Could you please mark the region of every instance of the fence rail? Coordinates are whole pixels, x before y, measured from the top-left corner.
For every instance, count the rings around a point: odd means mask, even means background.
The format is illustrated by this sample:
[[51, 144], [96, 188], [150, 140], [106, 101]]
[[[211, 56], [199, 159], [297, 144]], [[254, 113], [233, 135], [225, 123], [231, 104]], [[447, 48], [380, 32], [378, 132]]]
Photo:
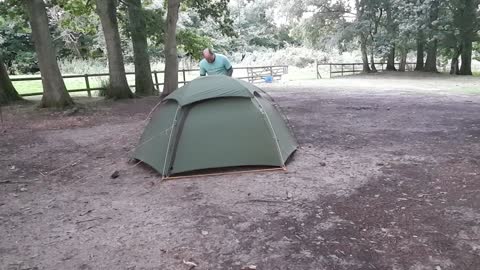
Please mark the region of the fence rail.
[[[322, 78], [320, 72], [320, 66], [328, 66], [329, 68], [328, 72], [330, 78], [340, 75], [339, 76], [358, 74], [363, 72], [363, 63], [316, 63], [316, 75], [317, 79]], [[407, 62], [406, 65], [406, 70], [411, 71], [414, 69], [415, 63]], [[384, 71], [384, 67], [386, 66], [386, 63], [374, 63], [377, 67], [379, 71]], [[395, 68], [399, 69], [401, 63], [395, 63]]]
[[[242, 67], [235, 67], [233, 72], [241, 70], [246, 70], [248, 76], [234, 77], [238, 79], [248, 79], [249, 82], [257, 82], [267, 76], [271, 76], [273, 78], [279, 78], [283, 75], [288, 73], [288, 65], [283, 65], [279, 66], [264, 66]], [[83, 78], [84, 82], [85, 88], [71, 89], [67, 92], [87, 92], [88, 97], [92, 96], [92, 91], [103, 90], [105, 89], [102, 87], [91, 87], [91, 78], [108, 77], [110, 73], [96, 73], [92, 74], [64, 75], [63, 74], [62, 79], [76, 79]], [[183, 69], [178, 71], [179, 73], [179, 77], [183, 81], [179, 81], [179, 85], [184, 85], [189, 82], [186, 75], [190, 72], [199, 72], [199, 69]], [[164, 74], [164, 71], [153, 71], [152, 74], [156, 91], [161, 92], [159, 87], [165, 84], [159, 81], [159, 74]], [[42, 76], [34, 76], [36, 77], [11, 78], [11, 82], [34, 81], [42, 81]], [[32, 93], [21, 94], [21, 96], [32, 96], [43, 95], [43, 92], [36, 92]], [[134, 72], [126, 72], [126, 75], [134, 75]], [[135, 87], [135, 85], [128, 85], [131, 87]]]
[[288, 66], [270, 66], [266, 67], [255, 67], [249, 68], [247, 69], [248, 79], [249, 83], [253, 83], [263, 79], [265, 77], [270, 76], [272, 79], [277, 78], [281, 78], [282, 75], [287, 74], [288, 74]]

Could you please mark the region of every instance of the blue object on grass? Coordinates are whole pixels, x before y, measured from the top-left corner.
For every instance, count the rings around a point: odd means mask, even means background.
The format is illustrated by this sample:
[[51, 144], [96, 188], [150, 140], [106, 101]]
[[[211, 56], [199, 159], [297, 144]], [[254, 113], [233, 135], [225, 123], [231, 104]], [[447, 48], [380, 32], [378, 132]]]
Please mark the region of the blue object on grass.
[[266, 83], [272, 83], [273, 81], [273, 77], [271, 76], [267, 76], [263, 78]]

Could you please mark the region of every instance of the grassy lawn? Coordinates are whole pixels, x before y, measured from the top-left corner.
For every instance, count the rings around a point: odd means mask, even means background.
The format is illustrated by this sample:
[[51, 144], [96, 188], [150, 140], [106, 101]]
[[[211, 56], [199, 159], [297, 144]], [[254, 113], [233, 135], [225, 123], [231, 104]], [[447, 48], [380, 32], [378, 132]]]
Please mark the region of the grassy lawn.
[[[43, 89], [41, 80], [39, 75], [21, 75], [19, 76], [11, 76], [12, 82], [17, 91], [21, 94], [42, 93]], [[67, 90], [87, 89], [85, 80], [82, 76], [81, 78], [64, 78], [64, 82], [66, 86]], [[100, 87], [108, 82], [108, 76], [97, 76], [95, 77], [89, 77], [90, 88], [96, 88]], [[199, 76], [197, 72], [185, 72], [185, 80], [189, 81]], [[128, 74], [127, 79], [129, 84], [132, 88], [135, 83], [135, 76], [132, 74]], [[163, 73], [157, 73], [158, 83], [163, 83], [164, 79]], [[14, 81], [19, 78], [39, 78], [35, 80], [23, 81]], [[86, 96], [88, 92], [76, 92], [72, 95], [79, 96]], [[179, 73], [179, 81], [184, 81], [183, 73]], [[247, 76], [242, 74], [236, 74], [236, 76]], [[152, 78], [155, 84], [155, 78], [152, 74]], [[91, 91], [95, 95], [97, 91]]]
[[[20, 81], [13, 81], [13, 85], [20, 94], [42, 93], [43, 89], [41, 80], [39, 78], [38, 80]], [[64, 78], [64, 82], [68, 91], [82, 89], [86, 89], [86, 83], [84, 78]], [[100, 76], [98, 77], [89, 77], [90, 88], [96, 88], [100, 87], [108, 81], [108, 76]], [[38, 75], [34, 75], [28, 76], [23, 75], [21, 76], [11, 76], [12, 81], [18, 78], [30, 78], [28, 77], [38, 78]], [[127, 78], [129, 85], [134, 85], [135, 81], [134, 75], [127, 75]], [[78, 96], [86, 96], [88, 92], [76, 92], [75, 95]], [[163, 82], [163, 77], [159, 75], [159, 80], [161, 79]], [[97, 92], [96, 90], [91, 92]]]
[[[315, 68], [305, 68], [289, 67], [288, 74], [286, 78], [289, 80], [295, 81], [300, 80], [312, 80], [316, 79], [316, 72]], [[322, 76], [324, 75], [323, 73]]]
[[480, 95], [480, 87], [461, 87], [461, 88], [453, 90], [452, 90], [449, 92], [456, 93], [468, 94], [475, 95]]
[[[13, 84], [19, 93], [20, 94], [41, 93], [43, 90], [42, 84], [41, 80], [32, 80], [30, 81], [13, 81]], [[85, 82], [83, 78], [72, 78], [70, 79], [64, 79], [64, 81], [68, 90], [72, 90], [77, 89], [86, 88]], [[90, 87], [97, 87], [97, 85], [93, 82], [92, 81]], [[12, 80], [16, 78], [16, 76], [12, 76]], [[24, 78], [28, 76], [26, 76], [21, 76], [21, 78]], [[30, 76], [33, 77], [38, 77], [36, 76]]]
[[[23, 75], [19, 76], [11, 76], [14, 86], [20, 94], [41, 93], [43, 90], [42, 83], [39, 75]], [[87, 89], [86, 88], [85, 78], [81, 77], [82, 78], [64, 78], [64, 80], [67, 90]], [[108, 76], [101, 76], [97, 77], [89, 77], [90, 88], [95, 88], [100, 87], [105, 84], [108, 80]], [[194, 79], [199, 76], [198, 71], [193, 71], [191, 72], [185, 72], [185, 80], [190, 81]], [[127, 75], [127, 79], [129, 84], [132, 88], [135, 83], [135, 77], [132, 73], [131, 75]], [[234, 76], [238, 77], [247, 76], [246, 70], [237, 70], [234, 75]], [[163, 73], [157, 73], [158, 83], [163, 83], [164, 79]], [[14, 81], [19, 78], [39, 78], [35, 80], [23, 81]], [[86, 96], [88, 92], [78, 92], [72, 93], [76, 96]], [[179, 74], [179, 82], [184, 80], [183, 74], [181, 71]], [[152, 74], [152, 78], [155, 84], [155, 78]], [[94, 94], [98, 91], [92, 91]]]
[[[288, 74], [284, 75], [284, 79], [291, 81], [304, 80], [316, 80], [315, 68], [305, 68], [303, 69], [295, 67], [290, 67]], [[14, 86], [20, 94], [41, 93], [42, 91], [42, 83], [40, 79], [25, 81], [13, 81]], [[86, 87], [85, 79], [82, 77], [80, 78], [65, 78], [64, 81], [68, 91], [80, 89], [85, 89]], [[467, 94], [473, 94], [477, 95], [480, 94], [480, 87], [467, 86], [463, 85], [450, 91], [453, 92]], [[108, 82], [108, 76], [99, 76], [97, 77], [89, 77], [90, 88], [96, 88], [100, 87]], [[185, 80], [190, 81], [199, 76], [198, 71], [185, 72]], [[238, 69], [234, 71], [234, 77], [247, 77], [247, 72], [243, 69]], [[323, 78], [328, 78], [328, 68], [322, 67], [319, 71]], [[10, 76], [13, 80], [20, 78], [39, 78], [39, 75], [34, 75], [28, 76], [22, 75], [24, 76]], [[129, 85], [133, 86], [135, 82], [134, 74], [130, 75], [126, 75]], [[162, 72], [157, 74], [158, 83], [163, 83], [164, 79]], [[71, 95], [78, 96], [86, 96], [88, 92], [77, 92], [71, 93]], [[184, 76], [181, 71], [179, 74], [179, 81], [184, 81]], [[97, 95], [98, 91], [92, 91], [93, 96]], [[474, 76], [480, 76], [480, 72], [476, 72]], [[155, 78], [152, 74], [152, 77], [155, 83]], [[162, 87], [160, 86], [160, 91]]]
[[[20, 94], [41, 93], [43, 90], [42, 83], [40, 79], [36, 80], [22, 81], [13, 81], [13, 85]], [[85, 79], [83, 78], [65, 78], [64, 80], [67, 90], [86, 89]], [[101, 86], [102, 79], [105, 80], [105, 78], [101, 77], [96, 77], [94, 78], [89, 78], [90, 86], [92, 88]], [[38, 75], [27, 76], [23, 75], [24, 76], [11, 76], [11, 79], [14, 80], [17, 78], [26, 78], [33, 77], [38, 78]], [[85, 94], [86, 96], [86, 91]]]

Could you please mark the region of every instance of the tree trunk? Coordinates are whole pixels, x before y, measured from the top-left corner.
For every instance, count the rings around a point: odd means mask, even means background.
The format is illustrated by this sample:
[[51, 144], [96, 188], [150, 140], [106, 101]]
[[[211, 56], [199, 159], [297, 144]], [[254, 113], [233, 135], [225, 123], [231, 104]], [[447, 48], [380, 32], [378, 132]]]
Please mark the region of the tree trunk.
[[462, 46], [460, 46], [454, 49], [454, 54], [452, 57], [451, 61], [451, 65], [450, 74], [453, 75], [459, 75], [460, 70], [459, 67], [459, 58], [462, 51]]
[[473, 45], [471, 40], [469, 39], [463, 41], [463, 49], [461, 53], [461, 66], [459, 74], [462, 75], [472, 75], [471, 62], [472, 64], [472, 55]]
[[386, 70], [389, 71], [396, 71], [395, 64], [395, 46], [396, 45], [392, 44], [388, 57], [387, 61]]
[[[387, 29], [388, 35], [390, 40], [394, 39], [396, 34], [394, 21], [392, 14], [392, 7], [389, 1], [387, 1], [386, 10]], [[395, 42], [391, 41], [390, 48], [387, 60], [386, 70], [389, 71], [396, 71], [395, 64]]]
[[128, 11], [130, 28], [133, 47], [135, 71], [135, 93], [139, 95], [153, 95], [155, 92], [155, 88], [153, 82], [150, 63], [150, 60], [148, 52], [148, 46], [146, 32], [146, 22], [141, 3], [141, 0], [128, 0]]
[[416, 44], [417, 42], [417, 49], [416, 64], [415, 71], [422, 71], [424, 68], [424, 40], [420, 35], [417, 39]]
[[[361, 32], [360, 32], [359, 36], [360, 40], [361, 51], [362, 57], [362, 61], [363, 65], [362, 70], [363, 73], [367, 73], [371, 72], [368, 61], [367, 41], [367, 37], [365, 33]], [[361, 21], [364, 13], [364, 3], [360, 0], [355, 0], [356, 18], [357, 21]]]
[[438, 40], [434, 36], [438, 30], [434, 23], [438, 18], [439, 14], [439, 1], [430, 1], [431, 6], [429, 12], [429, 20], [428, 29], [431, 40], [427, 46], [427, 58], [425, 64], [424, 70], [428, 72], [438, 72], [437, 67], [437, 54]]
[[42, 0], [27, 0], [26, 3], [29, 16], [32, 33], [32, 37], [38, 60], [42, 78], [43, 94], [41, 103], [41, 107], [64, 107], [74, 104], [66, 88], [56, 60], [56, 54], [49, 31], [49, 24], [45, 4]]
[[402, 50], [401, 53], [401, 57], [399, 69], [400, 72], [404, 72], [406, 71], [407, 59], [407, 50]]
[[472, 71], [471, 67], [472, 61], [472, 41], [477, 37], [478, 23], [477, 15], [478, 7], [478, 0], [464, 0], [462, 9], [457, 10], [461, 13], [459, 15], [461, 18], [459, 27], [461, 32], [463, 49], [461, 55], [461, 60], [460, 75], [472, 75]]
[[360, 36], [361, 50], [362, 56], [363, 70], [361, 70], [365, 73], [370, 73], [371, 71], [370, 67], [369, 66], [368, 58], [367, 43], [367, 39], [364, 34], [361, 34]]
[[12, 101], [16, 101], [22, 99], [15, 89], [10, 79], [5, 65], [4, 64], [2, 59], [0, 57], [0, 105], [2, 104], [6, 104]]
[[374, 30], [370, 32], [370, 33], [371, 47], [370, 45], [371, 51], [370, 58], [371, 72], [377, 72], [377, 70], [375, 64], [375, 36], [378, 32], [378, 27], [382, 12], [380, 13], [380, 17], [377, 21], [376, 19], [375, 22]]
[[372, 72], [377, 72], [377, 70], [375, 64], [374, 54], [374, 50], [372, 47], [371, 52], [370, 61], [371, 71]]
[[457, 55], [456, 57], [452, 57], [451, 62], [450, 76], [451, 75], [459, 75], [459, 60]]
[[133, 96], [127, 82], [121, 46], [116, 11], [116, 0], [96, 0], [97, 12], [100, 18], [103, 31], [106, 43], [109, 72], [109, 84], [104, 95], [108, 98], [120, 99], [125, 98], [132, 98]]
[[371, 72], [371, 70], [369, 66], [368, 57], [367, 48], [365, 40], [362, 38], [361, 44], [361, 48], [362, 58], [363, 67], [362, 71], [365, 73], [367, 73]]
[[436, 39], [429, 43], [427, 50], [427, 57], [424, 69], [424, 71], [431, 72], [438, 72], [437, 67], [437, 48], [438, 42]]
[[167, 23], [166, 35], [165, 48], [165, 55], [166, 57], [165, 62], [164, 85], [162, 96], [165, 96], [171, 93], [178, 88], [178, 64], [177, 53], [176, 32], [177, 22], [179, 13], [179, 9], [181, 0], [168, 0]]

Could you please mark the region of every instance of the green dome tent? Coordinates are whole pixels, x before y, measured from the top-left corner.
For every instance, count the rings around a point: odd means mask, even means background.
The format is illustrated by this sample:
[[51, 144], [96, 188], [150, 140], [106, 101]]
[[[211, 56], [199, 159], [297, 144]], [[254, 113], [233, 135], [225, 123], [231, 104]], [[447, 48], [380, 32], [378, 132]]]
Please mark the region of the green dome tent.
[[178, 89], [164, 99], [157, 110], [153, 113], [150, 121], [146, 128], [134, 153], [134, 158], [148, 164], [160, 173], [165, 178], [176, 174], [207, 169], [246, 166], [261, 166], [284, 167], [287, 160], [297, 147], [297, 143], [273, 103], [262, 96], [261, 90], [252, 84], [225, 76], [213, 76], [201, 77]]

